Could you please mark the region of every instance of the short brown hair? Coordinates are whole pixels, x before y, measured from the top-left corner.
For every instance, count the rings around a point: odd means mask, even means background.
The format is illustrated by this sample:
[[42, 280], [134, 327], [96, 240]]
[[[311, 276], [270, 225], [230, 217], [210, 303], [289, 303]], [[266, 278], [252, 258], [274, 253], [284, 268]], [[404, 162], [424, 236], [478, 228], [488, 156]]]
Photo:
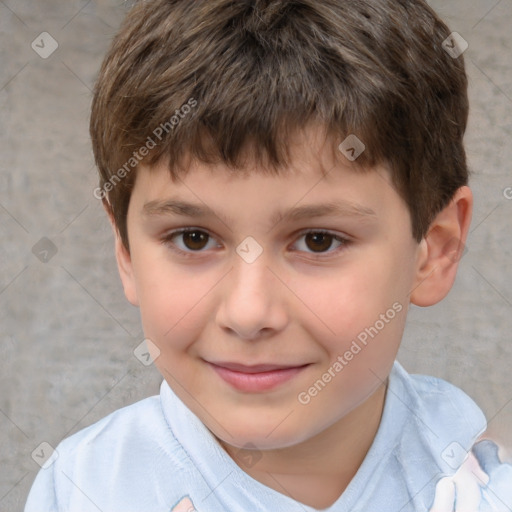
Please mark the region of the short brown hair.
[[367, 147], [356, 163], [367, 168], [385, 162], [391, 170], [393, 182], [410, 209], [414, 239], [421, 241], [435, 215], [448, 203], [457, 189], [469, 181], [463, 140], [468, 114], [467, 82], [462, 55], [453, 59], [442, 46], [451, 32], [424, 0], [147, 0], [138, 2], [127, 15], [103, 63], [94, 92], [90, 129], [96, 163], [100, 173], [100, 196], [110, 210], [125, 246], [129, 248], [126, 218], [138, 162], [144, 160], [150, 167], [165, 157], [173, 181], [186, 169], [180, 165], [186, 154], [207, 163], [222, 161], [232, 168], [240, 167], [243, 153], [249, 143], [256, 149], [255, 160], [265, 163], [261, 172], [279, 172], [288, 162], [287, 142], [291, 132], [312, 121], [320, 121], [329, 132], [342, 138], [354, 133]]

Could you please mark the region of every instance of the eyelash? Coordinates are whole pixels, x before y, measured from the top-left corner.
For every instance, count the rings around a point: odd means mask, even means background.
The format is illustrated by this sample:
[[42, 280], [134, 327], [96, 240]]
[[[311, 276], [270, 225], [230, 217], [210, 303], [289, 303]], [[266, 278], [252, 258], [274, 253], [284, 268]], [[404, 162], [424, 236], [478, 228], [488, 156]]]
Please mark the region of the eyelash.
[[[308, 252], [307, 254], [314, 259], [325, 259], [347, 248], [351, 241], [349, 238], [338, 235], [326, 230], [320, 229], [309, 229], [301, 231], [298, 235], [298, 240], [305, 235], [312, 233], [317, 234], [329, 235], [335, 240], [341, 243], [336, 249], [321, 253]], [[204, 233], [213, 240], [215, 238], [206, 231], [198, 228], [183, 228], [171, 232], [165, 235], [162, 239], [163, 244], [173, 251], [186, 258], [195, 257], [195, 255], [206, 251], [203, 250], [193, 251], [184, 251], [176, 247], [176, 246], [171, 240], [178, 236], [185, 233], [194, 232]]]

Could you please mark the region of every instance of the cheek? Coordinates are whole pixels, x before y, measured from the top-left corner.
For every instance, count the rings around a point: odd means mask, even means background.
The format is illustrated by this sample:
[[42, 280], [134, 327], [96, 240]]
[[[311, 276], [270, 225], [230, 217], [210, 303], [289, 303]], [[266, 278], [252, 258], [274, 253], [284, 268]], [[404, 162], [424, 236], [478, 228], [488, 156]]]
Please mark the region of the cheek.
[[144, 266], [142, 258], [137, 268], [137, 284], [140, 306], [140, 313], [145, 335], [157, 344], [161, 350], [179, 350], [185, 348], [200, 329], [205, 318], [205, 311], [206, 297], [218, 279], [206, 273], [201, 274], [192, 270], [188, 271], [171, 266], [168, 262], [156, 259]]
[[[408, 291], [407, 280], [397, 276], [399, 262], [393, 263], [393, 259], [384, 257], [380, 251], [378, 258], [369, 258], [325, 274], [318, 274], [310, 279], [296, 283], [297, 294], [306, 306], [302, 324], [310, 332], [312, 339], [321, 340], [323, 347], [329, 354], [331, 359], [349, 349], [353, 340], [359, 339], [363, 343], [370, 340], [386, 340], [385, 346], [394, 346], [399, 343], [404, 325]], [[377, 359], [382, 356], [380, 347], [385, 344], [375, 344], [377, 348], [371, 351]], [[373, 357], [369, 352], [365, 357]]]

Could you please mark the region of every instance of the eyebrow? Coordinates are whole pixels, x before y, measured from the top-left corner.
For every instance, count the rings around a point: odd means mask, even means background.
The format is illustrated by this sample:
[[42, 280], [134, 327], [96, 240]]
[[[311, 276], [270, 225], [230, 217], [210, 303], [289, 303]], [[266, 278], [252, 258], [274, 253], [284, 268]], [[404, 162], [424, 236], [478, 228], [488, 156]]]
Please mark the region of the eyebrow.
[[[354, 203], [343, 200], [336, 202], [332, 202], [294, 207], [286, 211], [278, 211], [274, 213], [270, 220], [270, 225], [275, 225], [283, 220], [294, 221], [326, 216], [347, 217], [356, 217], [362, 219], [368, 219], [377, 217], [375, 211], [370, 208]], [[224, 219], [206, 205], [196, 204], [187, 202], [180, 200], [169, 199], [160, 201], [156, 200], [145, 203], [142, 210], [143, 216], [155, 216], [176, 215], [197, 218], [215, 217]], [[229, 222], [231, 219], [225, 219]]]

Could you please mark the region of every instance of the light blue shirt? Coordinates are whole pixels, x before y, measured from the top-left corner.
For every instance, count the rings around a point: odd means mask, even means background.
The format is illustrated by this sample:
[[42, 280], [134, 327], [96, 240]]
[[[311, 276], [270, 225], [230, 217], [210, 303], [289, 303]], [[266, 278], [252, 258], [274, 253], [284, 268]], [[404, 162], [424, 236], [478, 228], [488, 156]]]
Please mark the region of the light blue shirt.
[[[252, 478], [233, 461], [201, 421], [184, 405], [164, 380], [159, 396], [150, 397], [115, 412], [61, 442], [56, 449], [58, 456], [52, 464], [38, 473], [27, 501], [25, 512], [190, 512], [312, 512], [316, 510], [270, 488]], [[432, 505], [437, 482], [443, 477], [453, 475], [478, 437], [486, 429], [486, 420], [478, 406], [460, 389], [438, 378], [408, 374], [396, 361], [390, 375], [381, 423], [371, 448], [349, 486], [332, 506], [324, 510], [330, 512], [405, 512], [428, 511]], [[491, 476], [488, 492], [510, 501], [503, 510], [512, 510], [512, 480], [512, 466], [498, 463], [495, 482]], [[479, 461], [487, 458], [488, 472], [495, 471], [491, 455], [481, 449]], [[480, 509], [485, 512], [495, 510], [484, 500]]]

